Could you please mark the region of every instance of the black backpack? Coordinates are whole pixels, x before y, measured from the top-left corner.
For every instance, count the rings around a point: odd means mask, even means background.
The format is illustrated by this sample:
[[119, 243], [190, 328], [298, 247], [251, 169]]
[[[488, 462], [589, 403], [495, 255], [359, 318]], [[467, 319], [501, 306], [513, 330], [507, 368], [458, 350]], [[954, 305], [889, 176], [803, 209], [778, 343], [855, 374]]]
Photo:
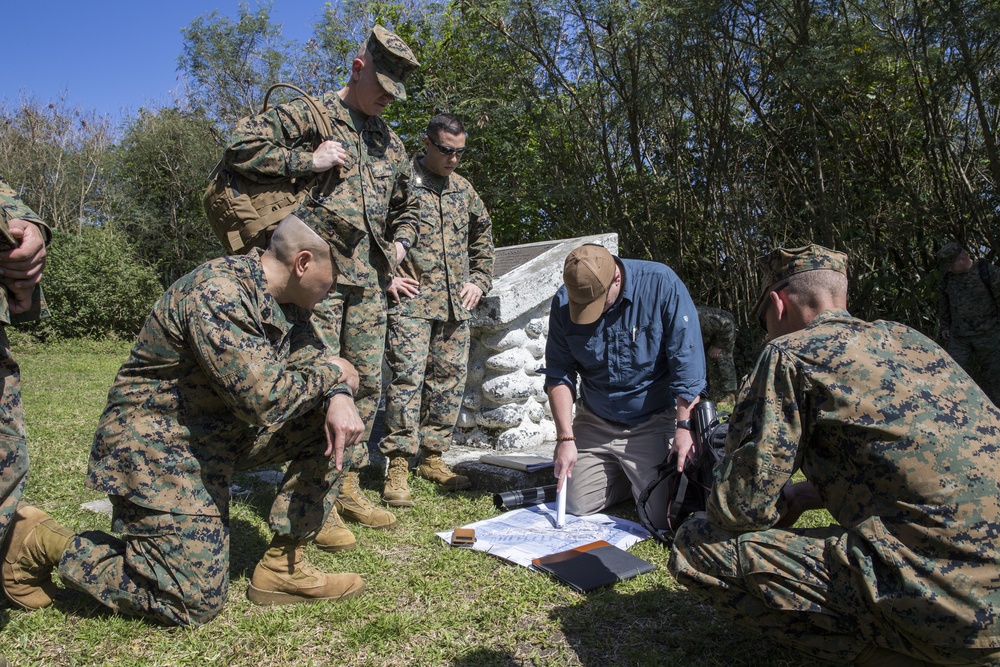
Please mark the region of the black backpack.
[[[724, 456], [726, 438], [729, 426], [726, 414], [721, 421], [713, 403], [704, 399], [696, 405], [693, 423], [695, 455], [688, 460], [682, 473], [676, 470], [676, 453], [671, 451], [666, 460], [657, 467], [657, 478], [642, 491], [637, 502], [637, 510], [640, 522], [656, 540], [670, 547], [676, 531], [687, 517], [696, 512], [705, 510], [713, 482], [713, 468]], [[667, 528], [663, 534], [655, 527], [649, 517], [646, 505], [650, 496], [661, 484], [667, 484]]]

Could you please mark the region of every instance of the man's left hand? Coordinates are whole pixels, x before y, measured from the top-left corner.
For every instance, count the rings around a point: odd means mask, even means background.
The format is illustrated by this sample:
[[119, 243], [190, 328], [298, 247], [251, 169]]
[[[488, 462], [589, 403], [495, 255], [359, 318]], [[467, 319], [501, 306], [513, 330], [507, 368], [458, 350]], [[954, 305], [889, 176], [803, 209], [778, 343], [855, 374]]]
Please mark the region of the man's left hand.
[[682, 472], [688, 458], [695, 455], [694, 441], [692, 432], [689, 429], [679, 428], [675, 431], [672, 450], [677, 452], [677, 471]]
[[335, 394], [329, 401], [324, 427], [327, 443], [326, 456], [334, 456], [337, 471], [342, 469], [344, 450], [358, 443], [363, 435], [365, 428], [355, 406], [353, 398], [346, 394]]
[[460, 293], [462, 304], [466, 309], [471, 310], [477, 306], [483, 294], [482, 289], [475, 285], [467, 282], [464, 285]]

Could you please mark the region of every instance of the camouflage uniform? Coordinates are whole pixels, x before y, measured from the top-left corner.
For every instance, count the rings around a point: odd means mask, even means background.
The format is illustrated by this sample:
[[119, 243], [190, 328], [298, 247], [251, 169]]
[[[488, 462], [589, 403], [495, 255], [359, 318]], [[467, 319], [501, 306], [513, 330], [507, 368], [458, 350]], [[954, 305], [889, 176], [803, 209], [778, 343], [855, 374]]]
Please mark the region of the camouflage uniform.
[[[974, 263], [969, 271], [962, 273], [946, 272], [942, 280], [939, 295], [939, 318], [941, 329], [950, 332], [946, 345], [949, 354], [965, 369], [970, 372], [973, 353], [977, 356], [981, 367], [976, 380], [994, 403], [1000, 406], [1000, 323], [996, 301], [983, 281], [980, 272], [980, 260]], [[1000, 269], [992, 265], [986, 265], [994, 295], [1000, 296]]]
[[258, 249], [248, 255], [212, 260], [176, 282], [158, 301], [112, 387], [91, 448], [87, 486], [112, 497], [114, 530], [124, 535], [124, 541], [96, 531], [76, 536], [62, 557], [59, 570], [62, 580], [120, 613], [138, 615], [164, 623], [188, 625], [206, 622], [217, 614], [227, 594], [230, 486], [235, 470], [290, 461], [270, 511], [270, 526], [275, 534], [304, 542], [319, 531], [334, 499], [327, 494], [341, 474], [326, 455], [324, 399], [342, 390], [340, 370], [315, 335], [307, 312], [293, 305], [278, 305], [268, 291]]
[[[733, 355], [735, 340], [735, 323], [732, 314], [724, 309], [704, 306], [697, 307], [708, 373], [709, 389], [714, 397], [736, 392], [737, 386], [737, 378]], [[710, 348], [717, 348], [722, 351], [715, 359], [709, 355]]]
[[472, 283], [487, 294], [492, 285], [493, 246], [489, 213], [471, 184], [455, 172], [445, 179], [424, 168], [418, 159], [413, 159], [414, 189], [420, 201], [419, 242], [407, 252], [398, 272], [419, 282], [419, 294], [390, 305], [386, 356], [393, 376], [386, 393], [385, 434], [380, 449], [387, 456], [393, 453], [417, 454], [418, 446], [432, 453], [441, 453], [448, 449], [463, 397], [469, 349], [469, 321], [472, 313], [462, 306], [460, 294], [465, 282]]
[[[16, 315], [9, 312], [7, 289], [0, 289], [0, 381], [2, 385], [0, 392], [0, 474], [0, 544], [3, 543], [11, 517], [16, 509], [22, 494], [29, 466], [23, 410], [21, 399], [19, 366], [12, 356], [5, 330], [6, 325], [34, 320], [49, 315], [39, 288], [36, 293], [30, 312]], [[0, 178], [0, 245], [10, 248], [13, 241], [9, 237], [4, 245], [2, 239], [9, 236], [9, 221], [19, 219], [32, 222], [42, 230], [47, 244], [51, 237], [51, 230], [31, 209], [26, 206], [4, 180]]]
[[[857, 320], [844, 310], [825, 310], [804, 329], [775, 339], [766, 346], [731, 420], [726, 458], [717, 466], [706, 518], [689, 519], [677, 533], [669, 567], [680, 582], [738, 620], [819, 659], [842, 662], [862, 657], [880, 647], [932, 662], [989, 660], [1000, 646], [996, 610], [1000, 605], [1000, 507], [998, 503], [1000, 412], [939, 347], [916, 331], [894, 322]], [[821, 529], [772, 529], [786, 507], [782, 489], [800, 469], [839, 524]]]
[[[367, 442], [382, 390], [381, 376], [386, 334], [386, 291], [394, 266], [394, 251], [386, 239], [386, 223], [393, 222], [396, 239], [416, 243], [418, 202], [410, 187], [410, 163], [402, 142], [379, 116], [366, 116], [348, 107], [334, 91], [321, 98], [334, 130], [331, 139], [340, 142], [348, 154], [346, 164], [319, 175], [319, 186], [312, 190], [295, 214], [333, 246], [340, 271], [336, 292], [314, 310], [313, 319], [327, 348], [354, 365], [361, 380], [354, 402], [367, 431], [358, 445], [360, 465], [368, 464]], [[259, 182], [312, 177], [312, 151], [323, 141], [305, 102], [299, 99], [244, 120], [238, 125], [223, 156], [226, 167]], [[387, 62], [395, 65], [397, 79], [418, 65], [407, 47], [394, 35], [377, 26], [368, 42], [379, 71], [379, 82], [391, 93], [405, 100], [403, 88], [383, 76]]]

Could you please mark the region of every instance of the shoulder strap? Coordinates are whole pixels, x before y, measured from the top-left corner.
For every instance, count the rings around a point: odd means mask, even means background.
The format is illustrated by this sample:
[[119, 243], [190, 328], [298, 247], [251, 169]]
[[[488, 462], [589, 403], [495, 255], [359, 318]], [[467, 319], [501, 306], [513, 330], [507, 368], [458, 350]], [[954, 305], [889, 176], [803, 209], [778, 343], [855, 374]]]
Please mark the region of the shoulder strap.
[[325, 139], [329, 139], [333, 137], [333, 129], [328, 115], [324, 109], [321, 100], [306, 93], [298, 87], [291, 84], [281, 83], [277, 83], [269, 87], [265, 94], [261, 110], [261, 114], [268, 109], [269, 98], [272, 92], [279, 88], [287, 88], [297, 92], [309, 108], [314, 122], [321, 135]]
[[994, 303], [996, 299], [992, 286], [988, 266], [984, 260], [978, 260], [978, 272], [981, 279], [988, 291]]

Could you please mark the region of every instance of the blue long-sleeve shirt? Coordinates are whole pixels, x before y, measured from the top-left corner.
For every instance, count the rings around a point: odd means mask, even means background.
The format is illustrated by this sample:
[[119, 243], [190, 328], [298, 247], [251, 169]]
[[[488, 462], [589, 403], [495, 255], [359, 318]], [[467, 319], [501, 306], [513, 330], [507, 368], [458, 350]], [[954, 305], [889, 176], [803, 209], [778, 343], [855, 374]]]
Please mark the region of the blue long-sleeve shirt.
[[660, 263], [616, 258], [622, 270], [623, 279], [621, 293], [615, 304], [594, 323], [586, 325], [571, 323], [566, 286], [560, 287], [552, 301], [546, 350], [546, 387], [564, 383], [576, 393], [576, 380], [580, 377], [580, 397], [589, 410], [608, 421], [635, 425], [674, 405], [678, 396], [690, 402], [706, 387], [706, 368], [697, 312], [685, 286], [670, 268]]

